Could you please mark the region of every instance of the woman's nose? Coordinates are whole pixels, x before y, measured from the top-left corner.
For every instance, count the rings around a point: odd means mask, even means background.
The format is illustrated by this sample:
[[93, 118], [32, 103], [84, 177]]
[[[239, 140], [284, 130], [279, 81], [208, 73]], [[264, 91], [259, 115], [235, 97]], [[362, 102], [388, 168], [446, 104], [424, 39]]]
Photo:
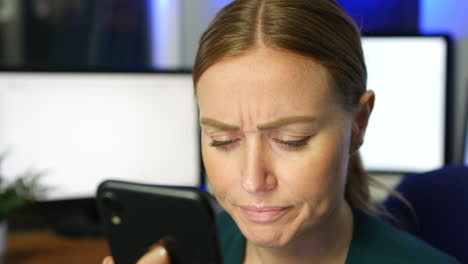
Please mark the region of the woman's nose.
[[256, 141], [249, 144], [244, 145], [243, 151], [243, 155], [242, 178], [242, 185], [243, 189], [249, 193], [255, 194], [256, 193], [263, 193], [271, 191], [275, 189], [277, 185], [277, 180], [273, 172], [270, 159], [268, 150], [264, 149], [260, 141], [256, 139]]

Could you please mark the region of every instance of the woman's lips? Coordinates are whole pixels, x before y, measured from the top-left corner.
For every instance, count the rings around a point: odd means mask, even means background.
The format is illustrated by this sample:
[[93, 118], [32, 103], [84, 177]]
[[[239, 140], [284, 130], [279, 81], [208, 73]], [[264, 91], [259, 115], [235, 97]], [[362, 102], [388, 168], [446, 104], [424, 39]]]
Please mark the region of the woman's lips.
[[292, 208], [291, 206], [287, 207], [275, 206], [265, 206], [261, 207], [253, 206], [240, 206], [240, 207], [244, 214], [250, 221], [263, 224], [273, 222], [278, 219], [285, 214]]

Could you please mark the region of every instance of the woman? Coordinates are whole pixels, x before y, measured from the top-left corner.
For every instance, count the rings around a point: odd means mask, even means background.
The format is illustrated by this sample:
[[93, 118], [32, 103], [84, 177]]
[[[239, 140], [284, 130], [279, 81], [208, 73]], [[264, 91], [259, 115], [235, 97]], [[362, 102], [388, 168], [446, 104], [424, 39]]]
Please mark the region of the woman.
[[[221, 10], [202, 37], [195, 63], [193, 75], [196, 95], [199, 103], [203, 160], [214, 194], [225, 211], [219, 217], [220, 236], [225, 263], [440, 263], [457, 263], [452, 259], [421, 242], [382, 223], [369, 216], [373, 211], [369, 201], [368, 178], [362, 167], [358, 150], [363, 141], [366, 128], [374, 103], [374, 93], [366, 90], [366, 71], [358, 29], [342, 8], [333, 0], [236, 0]], [[167, 251], [161, 246], [141, 259], [139, 263], [170, 263]], [[104, 263], [113, 263], [109, 257]]]

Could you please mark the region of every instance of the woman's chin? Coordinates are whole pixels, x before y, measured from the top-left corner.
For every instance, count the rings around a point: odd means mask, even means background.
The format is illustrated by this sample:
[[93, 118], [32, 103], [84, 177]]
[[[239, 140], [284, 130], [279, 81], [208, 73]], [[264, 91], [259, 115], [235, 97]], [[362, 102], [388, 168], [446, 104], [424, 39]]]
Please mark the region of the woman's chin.
[[283, 247], [286, 243], [276, 239], [261, 238], [255, 239], [248, 239], [250, 243], [251, 243], [257, 247], [266, 248], [276, 248]]
[[272, 230], [263, 230], [261, 231], [256, 231], [252, 232], [244, 233], [246, 235], [246, 239], [251, 243], [256, 246], [259, 247], [271, 248], [282, 247], [288, 244], [291, 239], [288, 235], [283, 232], [276, 231]]

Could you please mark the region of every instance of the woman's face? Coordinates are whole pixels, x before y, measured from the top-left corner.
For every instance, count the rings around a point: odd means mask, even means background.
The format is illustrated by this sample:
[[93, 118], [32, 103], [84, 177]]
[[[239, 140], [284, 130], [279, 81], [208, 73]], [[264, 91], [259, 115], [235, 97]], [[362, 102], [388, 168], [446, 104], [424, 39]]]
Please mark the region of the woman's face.
[[231, 215], [247, 239], [255, 245], [273, 247], [286, 245], [303, 234], [314, 231], [321, 226], [333, 210], [344, 203], [344, 191], [350, 148], [350, 140], [353, 121], [351, 115], [343, 109], [337, 96], [330, 86], [327, 70], [312, 59], [272, 49], [258, 48], [238, 56], [219, 61], [205, 71], [197, 84], [202, 130], [202, 153], [210, 184], [219, 202]]

